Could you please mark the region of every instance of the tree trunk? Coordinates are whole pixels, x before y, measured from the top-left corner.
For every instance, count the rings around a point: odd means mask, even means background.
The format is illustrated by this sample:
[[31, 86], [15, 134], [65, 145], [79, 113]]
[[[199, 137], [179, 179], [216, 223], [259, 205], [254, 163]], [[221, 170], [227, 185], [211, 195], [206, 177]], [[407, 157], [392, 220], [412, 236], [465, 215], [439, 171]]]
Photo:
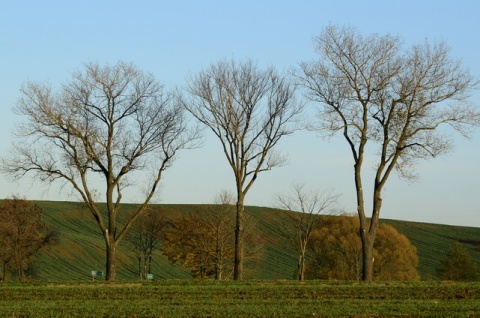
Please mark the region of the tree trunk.
[[299, 258], [298, 269], [298, 279], [299, 281], [303, 281], [305, 278], [304, 279], [305, 263], [305, 257], [304, 253], [301, 253]]
[[108, 281], [115, 282], [116, 276], [116, 243], [113, 237], [110, 237], [110, 235], [107, 230], [106, 237], [106, 278], [105, 276], [106, 281]]
[[360, 223], [359, 231], [362, 247], [362, 271], [361, 276], [363, 281], [371, 281], [373, 278], [373, 241], [375, 233], [371, 236], [369, 229], [369, 223], [365, 215], [364, 202], [364, 197], [361, 173], [361, 169], [363, 160], [363, 155], [361, 155], [357, 161], [354, 166], [355, 176], [354, 174], [357, 199], [357, 211], [359, 219], [359, 225]]
[[24, 276], [23, 269], [21, 265], [18, 265], [17, 270], [17, 272], [20, 282], [23, 282], [24, 280]]
[[236, 216], [235, 239], [235, 249], [234, 272], [234, 280], [243, 280], [243, 273], [244, 251], [244, 227], [243, 223], [244, 209], [244, 198], [243, 194], [239, 194], [236, 206]]
[[223, 252], [220, 246], [220, 239], [218, 233], [218, 228], [217, 231], [216, 241], [215, 264], [215, 281], [216, 279], [218, 281], [222, 279], [222, 262], [223, 262], [222, 258]]
[[300, 241], [300, 250], [298, 268], [298, 279], [299, 281], [303, 281], [305, 278], [305, 256], [306, 252], [308, 235], [306, 235], [305, 238]]
[[220, 262], [217, 264], [216, 275], [216, 280], [220, 281], [221, 279], [222, 281], [222, 277], [223, 269], [222, 262]]
[[148, 254], [148, 273], [146, 274], [151, 274], [152, 257], [152, 253], [150, 251]]
[[139, 279], [142, 280], [142, 270], [141, 266], [142, 262], [141, 261], [142, 259], [140, 255], [138, 257], [137, 255], [138, 265], [138, 269]]
[[360, 230], [360, 234], [362, 245], [362, 281], [373, 281], [373, 263], [374, 265], [373, 252], [374, 238], [366, 230], [361, 228]]
[[305, 280], [305, 247], [302, 246], [302, 251], [301, 249], [299, 257], [300, 256], [298, 260], [298, 280], [301, 281]]
[[378, 227], [379, 215], [382, 204], [381, 193], [381, 189], [378, 185], [377, 181], [375, 185], [373, 201], [373, 208], [372, 215], [369, 222], [364, 215], [360, 217], [360, 234], [362, 245], [362, 281], [373, 281], [373, 274], [374, 262], [373, 253], [374, 245], [376, 234]]
[[3, 269], [2, 278], [2, 282], [5, 282], [7, 279], [7, 263], [5, 262], [3, 262]]

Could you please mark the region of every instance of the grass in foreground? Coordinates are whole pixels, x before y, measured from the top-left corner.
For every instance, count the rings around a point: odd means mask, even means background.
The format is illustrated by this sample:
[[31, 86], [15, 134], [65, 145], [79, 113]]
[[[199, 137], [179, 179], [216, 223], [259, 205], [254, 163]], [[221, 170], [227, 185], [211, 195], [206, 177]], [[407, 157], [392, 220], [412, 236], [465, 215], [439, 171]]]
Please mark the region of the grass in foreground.
[[320, 282], [262, 281], [226, 282], [158, 281], [141, 283], [113, 284], [96, 283], [74, 284], [0, 285], [0, 317], [7, 317], [342, 317], [393, 317], [470, 317], [480, 315], [480, 283], [448, 283], [430, 282], [371, 284], [344, 282]]

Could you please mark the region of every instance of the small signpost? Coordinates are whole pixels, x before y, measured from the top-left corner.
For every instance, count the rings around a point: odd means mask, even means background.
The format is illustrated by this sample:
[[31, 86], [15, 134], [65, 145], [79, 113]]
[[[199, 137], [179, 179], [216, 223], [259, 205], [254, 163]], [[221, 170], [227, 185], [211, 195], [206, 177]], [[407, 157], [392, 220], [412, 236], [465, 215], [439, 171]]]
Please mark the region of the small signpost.
[[153, 280], [153, 276], [154, 278], [153, 274], [150, 273], [146, 275], [146, 278], [149, 280]]
[[101, 271], [91, 271], [92, 278], [93, 282], [95, 279], [95, 277], [101, 277], [103, 276], [103, 272]]

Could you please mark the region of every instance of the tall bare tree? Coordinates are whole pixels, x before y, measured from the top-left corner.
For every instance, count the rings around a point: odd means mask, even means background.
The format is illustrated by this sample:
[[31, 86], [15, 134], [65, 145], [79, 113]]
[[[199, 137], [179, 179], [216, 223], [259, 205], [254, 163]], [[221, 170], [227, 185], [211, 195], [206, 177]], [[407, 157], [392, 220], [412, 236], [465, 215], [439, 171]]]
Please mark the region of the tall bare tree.
[[[178, 150], [189, 146], [196, 137], [187, 128], [183, 107], [155, 79], [153, 75], [142, 72], [132, 65], [120, 62], [112, 66], [100, 66], [94, 63], [86, 64], [84, 71], [74, 73], [73, 78], [56, 92], [50, 87], [41, 83], [29, 82], [21, 88], [22, 95], [16, 108], [18, 114], [26, 116], [27, 122], [18, 126], [15, 135], [23, 140], [14, 144], [11, 157], [2, 160], [2, 169], [15, 178], [19, 178], [30, 172], [45, 183], [61, 180], [72, 187], [85, 203], [98, 225], [106, 243], [106, 280], [115, 281], [116, 247], [134, 222], [146, 208], [158, 188], [164, 170], [170, 166]], [[120, 211], [124, 188], [135, 185], [134, 180], [140, 180], [144, 194], [137, 209], [121, 225], [116, 221]], [[98, 204], [99, 200], [106, 202], [106, 213], [102, 212]]]
[[220, 61], [191, 79], [188, 84], [189, 99], [184, 99], [184, 107], [215, 134], [221, 143], [224, 152], [234, 174], [237, 200], [236, 208], [235, 251], [234, 280], [241, 280], [243, 276], [244, 222], [244, 201], [247, 193], [260, 173], [285, 163], [285, 158], [272, 151], [282, 136], [291, 134], [294, 130], [291, 124], [299, 113], [301, 109], [294, 99], [294, 88], [285, 77], [279, 76], [273, 68], [261, 70], [250, 61], [240, 63]]
[[279, 206], [285, 213], [284, 235], [292, 242], [294, 247], [298, 254], [298, 262], [297, 266], [298, 274], [298, 280], [303, 281], [305, 277], [305, 257], [309, 240], [313, 231], [321, 224], [322, 219], [322, 215], [333, 214], [333, 205], [337, 202], [339, 195], [335, 194], [331, 191], [327, 191], [323, 192], [319, 191], [306, 191], [303, 185], [294, 185], [291, 190], [291, 194], [287, 195], [278, 195], [277, 200]]
[[[403, 178], [415, 178], [412, 168], [417, 160], [437, 156], [451, 149], [452, 143], [443, 127], [448, 126], [464, 135], [468, 134], [468, 128], [479, 123], [479, 110], [468, 102], [469, 93], [478, 83], [461, 64], [449, 57], [447, 46], [443, 43], [423, 43], [405, 49], [400, 38], [387, 35], [383, 36], [376, 34], [365, 36], [354, 29], [328, 26], [315, 38], [316, 50], [320, 57], [319, 61], [302, 64], [298, 77], [310, 100], [321, 104], [318, 113], [318, 124], [315, 128], [329, 135], [341, 132], [351, 151], [354, 163], [354, 176], [357, 198], [357, 210], [360, 222], [360, 233], [363, 251], [363, 280], [371, 280], [373, 272], [373, 248], [382, 202], [382, 191], [393, 170], [397, 170]], [[376, 146], [375, 176], [373, 182], [372, 210], [368, 219], [365, 209], [364, 187], [362, 175], [365, 159], [372, 144]]]

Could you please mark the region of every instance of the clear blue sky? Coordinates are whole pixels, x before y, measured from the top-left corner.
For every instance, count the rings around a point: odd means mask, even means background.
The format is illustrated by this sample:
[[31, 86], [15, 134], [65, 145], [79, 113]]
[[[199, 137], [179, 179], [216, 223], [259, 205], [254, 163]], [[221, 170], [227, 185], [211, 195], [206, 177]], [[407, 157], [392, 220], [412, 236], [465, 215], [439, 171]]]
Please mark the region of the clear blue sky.
[[[444, 40], [452, 47], [452, 56], [462, 60], [475, 76], [480, 77], [480, 4], [477, 0], [443, 1], [434, 0], [412, 1], [320, 1], [316, 0], [282, 1], [245, 0], [241, 1], [91, 1], [11, 1], [5, 0], [0, 3], [0, 140], [0, 156], [6, 156], [12, 141], [11, 134], [14, 123], [23, 120], [11, 111], [17, 100], [22, 82], [29, 80], [46, 81], [56, 87], [70, 78], [71, 72], [80, 69], [85, 62], [114, 63], [119, 60], [132, 62], [142, 69], [153, 73], [158, 80], [170, 87], [184, 84], [186, 77], [221, 59], [252, 59], [260, 65], [272, 65], [282, 71], [315, 57], [311, 39], [326, 25], [333, 24], [353, 26], [363, 33], [389, 33], [403, 37], [407, 45], [425, 40]], [[456, 146], [452, 154], [418, 164], [419, 182], [411, 183], [392, 177], [386, 188], [381, 218], [389, 218], [480, 227], [480, 131], [476, 130], [471, 141], [455, 137]], [[246, 200], [249, 205], [272, 206], [276, 195], [287, 191], [292, 183], [303, 183], [309, 188], [332, 189], [341, 194], [340, 206], [351, 213], [355, 212], [355, 198], [351, 155], [342, 139], [321, 140], [312, 133], [300, 132], [282, 141], [278, 148], [289, 157], [289, 164], [260, 175]], [[168, 203], [207, 203], [221, 189], [233, 189], [233, 176], [217, 141], [207, 133], [203, 148], [183, 152], [171, 168], [167, 170], [157, 202]], [[0, 174], [0, 198], [17, 193], [30, 199], [57, 200], [77, 200], [68, 190], [59, 192], [58, 187], [32, 183], [29, 179], [13, 184]], [[480, 94], [476, 93], [471, 100], [480, 106]], [[136, 201], [136, 194], [132, 192], [128, 199]]]

